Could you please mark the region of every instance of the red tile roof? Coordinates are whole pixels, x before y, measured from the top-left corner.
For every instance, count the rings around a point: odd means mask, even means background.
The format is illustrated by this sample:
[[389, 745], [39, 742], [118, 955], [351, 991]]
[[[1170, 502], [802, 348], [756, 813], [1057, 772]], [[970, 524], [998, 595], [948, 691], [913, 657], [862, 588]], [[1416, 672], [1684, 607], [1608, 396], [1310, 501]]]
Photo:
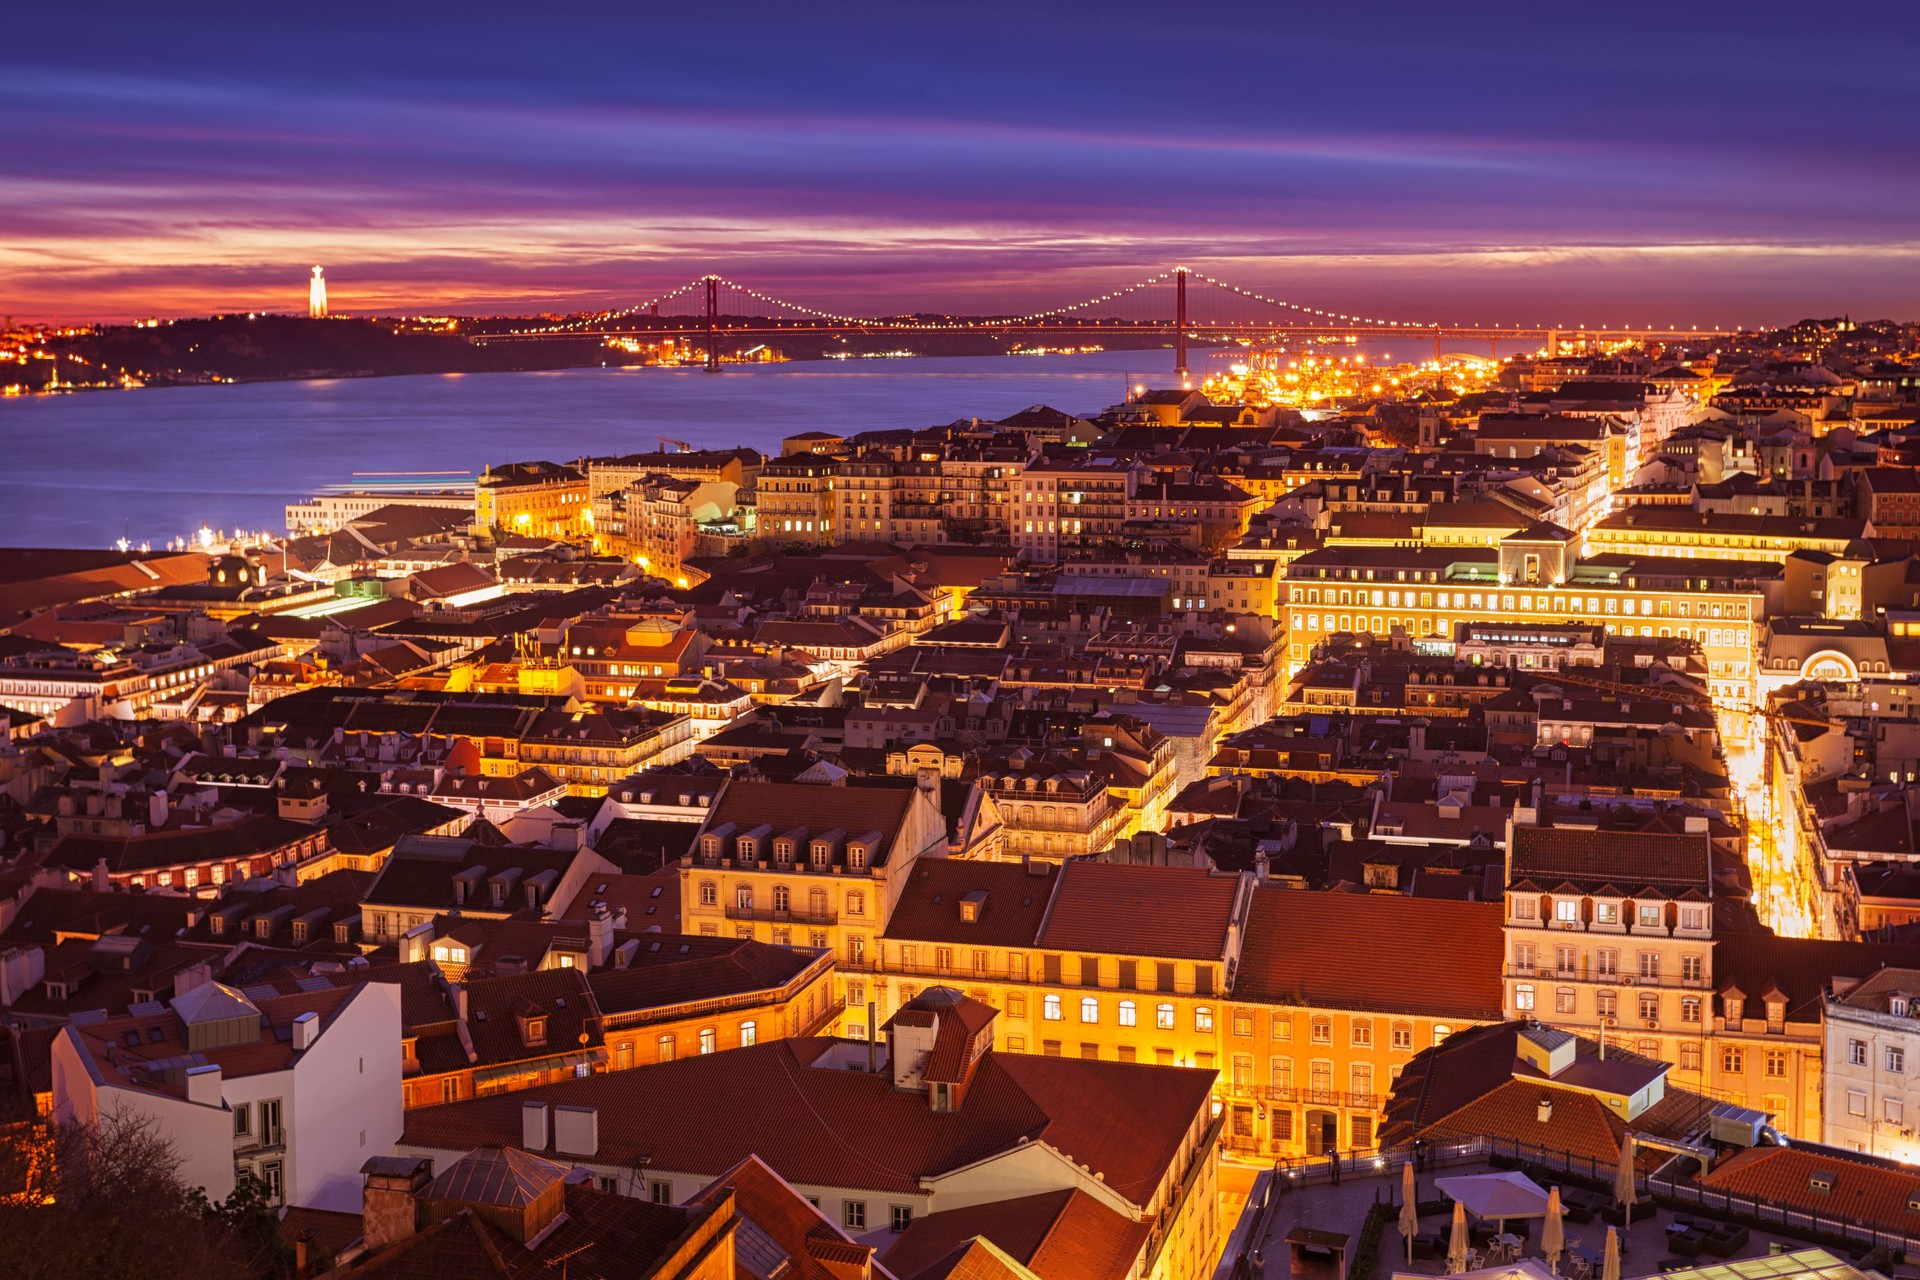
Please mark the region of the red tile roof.
[[1500, 904], [1377, 894], [1343, 894], [1267, 888], [1253, 892], [1234, 992], [1237, 998], [1264, 1003], [1365, 1010], [1496, 1021], [1502, 1017], [1503, 910]]
[[914, 1193], [923, 1178], [1017, 1147], [1021, 1141], [1045, 1141], [1077, 1162], [1105, 1175], [1107, 1184], [1135, 1203], [1144, 1203], [1167, 1175], [1189, 1129], [1206, 1107], [1215, 1073], [1168, 1067], [987, 1053], [959, 1109], [936, 1115], [923, 1095], [894, 1090], [889, 1076], [811, 1065], [836, 1043], [826, 1039], [785, 1040], [408, 1112], [403, 1146], [442, 1152], [519, 1139], [522, 1103], [535, 1100], [595, 1107], [601, 1112], [599, 1163], [629, 1165], [644, 1156], [653, 1168], [713, 1177], [755, 1153], [790, 1182]]
[[1511, 879], [1531, 878], [1542, 881], [1562, 879], [1610, 881], [1629, 889], [1650, 885], [1672, 888], [1706, 887], [1710, 876], [1709, 835], [1614, 831], [1589, 828], [1515, 826], [1510, 863]]
[[1127, 1219], [1078, 1189], [1067, 1189], [936, 1213], [915, 1220], [884, 1255], [883, 1262], [906, 1280], [935, 1269], [973, 1239], [984, 1238], [1046, 1280], [1123, 1280], [1130, 1276], [1151, 1231], [1151, 1224]]
[[[684, 1202], [687, 1207], [717, 1206], [731, 1193], [735, 1211], [750, 1222], [787, 1254], [788, 1269], [781, 1272], [781, 1280], [845, 1280], [845, 1271], [829, 1264], [842, 1260], [863, 1262], [872, 1256], [872, 1247], [858, 1244], [807, 1199], [756, 1156], [748, 1156]], [[891, 1280], [884, 1268], [875, 1269], [875, 1280]]]
[[[1698, 1180], [1701, 1184], [1737, 1195], [1753, 1197], [1833, 1219], [1855, 1221], [1909, 1235], [1920, 1221], [1920, 1213], [1909, 1206], [1920, 1193], [1920, 1171], [1893, 1167], [1832, 1148], [1794, 1147], [1754, 1147], [1731, 1156]], [[1817, 1190], [1812, 1183], [1815, 1174], [1823, 1175], [1831, 1190]]]
[[1035, 945], [1057, 950], [1217, 961], [1224, 957], [1244, 882], [1240, 876], [1214, 874], [1204, 869], [1099, 863], [1081, 860], [1063, 864], [1060, 883]]
[[[1059, 867], [1050, 863], [1021, 863], [948, 859], [919, 859], [888, 920], [885, 938], [909, 941], [963, 942], [982, 947], [1033, 947], [1059, 877]], [[986, 895], [977, 921], [967, 922], [961, 916], [961, 898], [977, 891]]]
[[[800, 826], [815, 834], [839, 828], [853, 836], [877, 829], [883, 835], [873, 864], [884, 865], [918, 789], [909, 781], [902, 786], [850, 786], [746, 780], [734, 780], [725, 788], [702, 831], [709, 831], [730, 821], [740, 833], [766, 823], [780, 833]], [[732, 857], [733, 849], [727, 848], [723, 855]]]

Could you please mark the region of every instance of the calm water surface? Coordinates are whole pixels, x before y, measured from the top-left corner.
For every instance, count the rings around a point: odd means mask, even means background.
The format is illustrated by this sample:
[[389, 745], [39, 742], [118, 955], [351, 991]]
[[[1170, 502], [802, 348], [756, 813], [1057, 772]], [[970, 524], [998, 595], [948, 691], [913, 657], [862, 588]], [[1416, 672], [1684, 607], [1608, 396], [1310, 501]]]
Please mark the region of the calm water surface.
[[597, 370], [339, 380], [98, 392], [0, 401], [0, 545], [104, 547], [123, 535], [160, 545], [201, 527], [283, 530], [285, 505], [367, 472], [473, 470], [509, 460], [651, 450], [663, 435], [704, 447], [746, 445], [777, 454], [781, 438], [801, 432], [925, 427], [966, 417], [999, 418], [1039, 402], [1089, 415], [1122, 399], [1128, 373], [1170, 386], [1171, 351], [1132, 351], [1069, 357], [933, 358], [731, 366], [717, 375], [694, 369]]

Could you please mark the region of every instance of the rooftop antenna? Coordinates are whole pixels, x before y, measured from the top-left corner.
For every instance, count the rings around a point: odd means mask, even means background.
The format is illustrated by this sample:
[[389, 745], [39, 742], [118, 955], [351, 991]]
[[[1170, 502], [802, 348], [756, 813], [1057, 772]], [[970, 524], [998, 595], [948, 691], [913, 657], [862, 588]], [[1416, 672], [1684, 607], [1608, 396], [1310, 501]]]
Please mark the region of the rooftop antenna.
[[544, 1265], [549, 1269], [559, 1267], [562, 1280], [566, 1280], [570, 1258], [595, 1247], [594, 1242], [589, 1242], [568, 1251], [546, 1261]]

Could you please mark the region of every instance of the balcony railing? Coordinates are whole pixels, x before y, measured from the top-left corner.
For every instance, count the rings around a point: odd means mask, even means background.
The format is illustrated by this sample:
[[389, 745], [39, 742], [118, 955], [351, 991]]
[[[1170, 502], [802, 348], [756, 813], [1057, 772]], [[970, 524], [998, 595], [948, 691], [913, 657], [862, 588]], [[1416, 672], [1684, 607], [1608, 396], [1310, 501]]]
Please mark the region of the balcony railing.
[[1311, 1106], [1342, 1107], [1370, 1112], [1379, 1110], [1381, 1096], [1372, 1092], [1356, 1092], [1326, 1088], [1229, 1083], [1226, 1087], [1230, 1094], [1265, 1102], [1285, 1104], [1303, 1104]]
[[725, 914], [728, 919], [782, 924], [833, 925], [837, 923], [838, 913], [831, 909], [811, 910], [768, 908], [759, 908], [732, 903], [726, 907]]
[[1642, 975], [1637, 972], [1617, 971], [1601, 972], [1586, 968], [1563, 968], [1547, 965], [1510, 965], [1505, 968], [1505, 977], [1538, 981], [1558, 981], [1677, 990], [1704, 990], [1709, 986], [1707, 978], [1666, 975]]

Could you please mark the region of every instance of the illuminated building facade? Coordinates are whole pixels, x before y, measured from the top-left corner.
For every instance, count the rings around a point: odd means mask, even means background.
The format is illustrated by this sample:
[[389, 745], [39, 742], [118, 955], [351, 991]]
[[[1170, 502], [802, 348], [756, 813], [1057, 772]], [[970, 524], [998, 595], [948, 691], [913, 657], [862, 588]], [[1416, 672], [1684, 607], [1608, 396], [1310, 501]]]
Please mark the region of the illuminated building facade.
[[474, 502], [476, 534], [497, 536], [505, 535], [585, 542], [593, 533], [588, 477], [575, 466], [536, 460], [487, 468], [476, 484]]

